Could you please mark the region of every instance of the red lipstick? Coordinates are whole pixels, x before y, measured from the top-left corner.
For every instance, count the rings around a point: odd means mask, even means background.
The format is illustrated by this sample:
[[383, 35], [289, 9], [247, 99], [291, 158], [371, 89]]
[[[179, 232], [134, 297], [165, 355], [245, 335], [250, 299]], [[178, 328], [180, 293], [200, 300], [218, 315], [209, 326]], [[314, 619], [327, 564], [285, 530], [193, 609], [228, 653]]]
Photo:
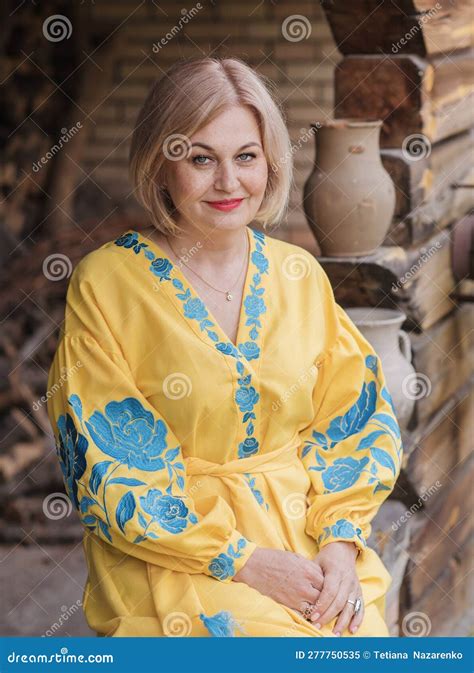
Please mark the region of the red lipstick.
[[229, 211], [234, 209], [239, 206], [243, 199], [244, 198], [227, 200], [217, 201], [207, 201], [206, 203], [210, 206], [216, 209], [223, 211]]

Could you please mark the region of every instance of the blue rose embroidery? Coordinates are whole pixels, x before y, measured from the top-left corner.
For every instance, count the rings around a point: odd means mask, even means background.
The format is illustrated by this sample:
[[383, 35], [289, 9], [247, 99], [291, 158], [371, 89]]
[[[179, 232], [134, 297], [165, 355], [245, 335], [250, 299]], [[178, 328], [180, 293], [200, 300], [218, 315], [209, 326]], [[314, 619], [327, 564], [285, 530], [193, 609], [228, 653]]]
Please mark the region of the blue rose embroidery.
[[166, 466], [161, 454], [167, 446], [166, 436], [167, 432], [167, 427], [161, 419], [155, 420], [153, 414], [144, 408], [139, 401], [134, 398], [129, 397], [120, 402], [113, 401], [108, 403], [105, 408], [105, 414], [96, 410], [85, 424], [92, 438], [96, 444], [103, 452], [129, 467], [147, 471], [153, 471], [161, 469]]
[[244, 343], [239, 345], [239, 349], [243, 356], [249, 361], [254, 359], [258, 359], [260, 355], [260, 349], [258, 345], [250, 341]]
[[323, 532], [318, 538], [317, 542], [319, 546], [322, 541], [327, 539], [330, 536], [340, 539], [352, 539], [356, 537], [362, 542], [364, 546], [367, 546], [366, 540], [362, 535], [362, 531], [360, 527], [356, 527], [348, 520], [343, 517], [330, 526], [324, 527]]
[[238, 455], [239, 458], [244, 458], [253, 455], [258, 452], [259, 447], [259, 443], [255, 437], [249, 437], [239, 444]]
[[[366, 370], [375, 380], [364, 382], [358, 399], [345, 414], [332, 419], [325, 432], [313, 430], [312, 435], [313, 441], [306, 441], [301, 455], [310, 471], [320, 472], [324, 493], [337, 492], [350, 488], [359, 480], [362, 474], [368, 474], [367, 484], [375, 484], [373, 492], [391, 489], [379, 476], [379, 467], [388, 468], [395, 477], [400, 464], [402, 449], [400, 431], [396, 418], [390, 394], [377, 378], [379, 370], [377, 355], [370, 355], [365, 358]], [[337, 444], [356, 434], [361, 435], [353, 454], [336, 459], [330, 464], [326, 458]], [[378, 445], [381, 437], [387, 440], [394, 446], [394, 453]], [[354, 453], [364, 451], [366, 455], [357, 460]], [[381, 402], [386, 402], [384, 411], [376, 411], [382, 406]], [[309, 457], [314, 447], [314, 461], [310, 461]], [[362, 433], [368, 426], [372, 426], [370, 432]]]
[[221, 553], [209, 562], [208, 569], [212, 576], [221, 581], [233, 576], [235, 573], [234, 559], [238, 558], [242, 556], [241, 550], [246, 546], [247, 542], [244, 538], [239, 538], [237, 545], [237, 550], [234, 550], [233, 545], [230, 544], [226, 553]]
[[127, 233], [121, 236], [114, 241], [117, 246], [122, 246], [126, 248], [133, 249], [135, 254], [139, 254], [140, 250], [148, 246], [149, 245], [143, 242], [138, 243], [138, 234], [135, 232], [131, 233]]
[[151, 516], [153, 521], [156, 522], [165, 530], [172, 533], [178, 533], [185, 529], [188, 523], [189, 510], [184, 503], [182, 499], [168, 495], [164, 495], [157, 489], [150, 489], [146, 496], [141, 496], [140, 500], [143, 510]]
[[202, 301], [198, 298], [192, 298], [187, 300], [184, 304], [184, 310], [185, 316], [192, 319], [201, 320], [207, 317], [208, 313]]
[[68, 495], [76, 509], [79, 507], [77, 482], [84, 474], [86, 467], [86, 453], [88, 446], [86, 438], [77, 432], [74, 422], [70, 414], [60, 416], [57, 423], [59, 435], [59, 440], [57, 449], [60, 465]]
[[352, 486], [358, 480], [363, 469], [369, 462], [369, 457], [364, 457], [360, 460], [356, 460], [350, 456], [344, 458], [336, 459], [332, 465], [322, 472], [322, 479], [328, 491], [333, 492], [343, 490]]
[[253, 386], [249, 387], [242, 386], [242, 387], [238, 389], [236, 393], [235, 398], [241, 412], [251, 411], [259, 399], [259, 395]]
[[[168, 448], [166, 439], [167, 427], [161, 419], [155, 420], [153, 414], [144, 408], [138, 400], [131, 397], [108, 403], [103, 412], [94, 411], [88, 420], [82, 419], [82, 403], [77, 395], [71, 395], [68, 400], [83, 427], [84, 435], [77, 433], [71, 414], [61, 415], [58, 420], [58, 437], [57, 450], [66, 488], [71, 499], [81, 515], [82, 523], [97, 534], [101, 533], [108, 541], [112, 542], [110, 529], [114, 520], [121, 533], [125, 532], [126, 524], [137, 514], [139, 524], [144, 528], [143, 533], [134, 540], [135, 544], [149, 537], [158, 537], [156, 533], [147, 530], [151, 523], [157, 523], [168, 532], [179, 533], [190, 523], [197, 523], [197, 516], [188, 510], [183, 501], [171, 493], [174, 483], [182, 492], [185, 485], [183, 464], [180, 460], [180, 447]], [[145, 471], [168, 470], [168, 483], [165, 495], [156, 489], [151, 489], [145, 497], [139, 497], [144, 510], [137, 509], [136, 487], [143, 487], [146, 483], [134, 477], [113, 475], [118, 468], [123, 467]], [[101, 451], [115, 460], [94, 461], [87, 481], [82, 482], [86, 469], [86, 452], [89, 444], [86, 436], [90, 437]], [[129, 487], [120, 498], [114, 511], [110, 512], [107, 503], [107, 493], [112, 483]], [[87, 494], [78, 499], [78, 484]], [[151, 521], [147, 523], [143, 511], [152, 515]]]
[[170, 273], [172, 269], [172, 265], [170, 261], [166, 259], [162, 258], [157, 258], [152, 261], [150, 268], [154, 275], [160, 278], [160, 282], [164, 280], [170, 280]]

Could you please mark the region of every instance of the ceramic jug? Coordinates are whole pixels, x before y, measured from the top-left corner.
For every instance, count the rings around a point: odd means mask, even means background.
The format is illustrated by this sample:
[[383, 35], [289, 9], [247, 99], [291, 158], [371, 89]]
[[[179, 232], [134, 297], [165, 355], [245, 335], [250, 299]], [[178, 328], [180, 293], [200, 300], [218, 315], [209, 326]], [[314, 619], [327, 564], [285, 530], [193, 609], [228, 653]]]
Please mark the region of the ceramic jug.
[[382, 165], [379, 149], [379, 139], [382, 120], [366, 121], [347, 119], [340, 119], [310, 125], [315, 134], [316, 156], [314, 167], [305, 184], [303, 204], [306, 216], [324, 256], [354, 256], [371, 254], [381, 245], [388, 231], [395, 209], [395, 187], [389, 175]]
[[405, 428], [409, 421], [413, 411], [416, 399], [420, 397], [418, 387], [420, 383], [412, 363], [411, 342], [408, 334], [400, 328], [406, 317], [403, 312], [391, 309], [367, 307], [345, 309], [346, 313], [362, 334], [372, 346], [380, 358], [388, 389], [391, 395], [400, 427]]

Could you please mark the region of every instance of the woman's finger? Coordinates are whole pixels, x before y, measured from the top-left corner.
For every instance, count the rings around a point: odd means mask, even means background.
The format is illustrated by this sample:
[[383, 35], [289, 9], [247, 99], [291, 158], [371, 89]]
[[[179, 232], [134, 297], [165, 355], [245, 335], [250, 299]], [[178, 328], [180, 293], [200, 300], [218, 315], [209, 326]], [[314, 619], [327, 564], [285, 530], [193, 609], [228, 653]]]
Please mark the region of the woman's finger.
[[358, 613], [353, 615], [353, 617], [349, 625], [349, 631], [352, 633], [356, 632], [362, 623], [365, 615], [365, 606], [360, 585], [359, 587], [359, 591], [357, 595], [361, 600], [361, 607]]
[[353, 585], [352, 577], [344, 577], [339, 585], [338, 589], [331, 602], [318, 618], [312, 617], [312, 621], [321, 625], [325, 624], [333, 620], [345, 607], [346, 601], [352, 591]]
[[338, 595], [342, 579], [341, 574], [337, 571], [330, 571], [325, 576], [323, 586], [320, 597], [316, 602], [316, 609], [311, 618], [312, 623], [318, 622], [322, 625], [323, 623], [322, 618], [326, 613]]
[[355, 604], [347, 602], [349, 599], [355, 602], [357, 597], [359, 596], [360, 590], [358, 583], [354, 583], [351, 592], [346, 601], [345, 606], [340, 613], [332, 632], [336, 635], [342, 636], [344, 631], [348, 628], [351, 621], [355, 616], [354, 612]]

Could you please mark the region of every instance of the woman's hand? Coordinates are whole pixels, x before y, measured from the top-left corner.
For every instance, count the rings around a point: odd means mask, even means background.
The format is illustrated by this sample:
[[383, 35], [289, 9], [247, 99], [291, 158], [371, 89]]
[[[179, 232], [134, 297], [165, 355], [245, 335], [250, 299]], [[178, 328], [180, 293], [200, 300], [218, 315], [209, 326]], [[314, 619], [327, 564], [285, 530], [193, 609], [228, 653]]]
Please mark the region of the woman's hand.
[[305, 558], [300, 554], [291, 552], [257, 547], [245, 564], [234, 577], [234, 581], [243, 582], [254, 588], [261, 593], [268, 596], [277, 602], [291, 608], [302, 612], [310, 604], [314, 604], [319, 596], [323, 583], [323, 574], [319, 566], [313, 561]]
[[[323, 547], [313, 561], [319, 566], [324, 576], [324, 584], [317, 604], [317, 608], [311, 616], [311, 620], [318, 628], [332, 620], [339, 614], [339, 617], [333, 629], [334, 634], [341, 635], [346, 628], [350, 629], [351, 633], [355, 632], [362, 622], [364, 614], [364, 608], [361, 588], [355, 568], [355, 563], [357, 556], [357, 546], [352, 542], [337, 541], [328, 544]], [[361, 609], [356, 616], [354, 613], [354, 605], [346, 602], [349, 598], [354, 601], [359, 597], [362, 601]]]

